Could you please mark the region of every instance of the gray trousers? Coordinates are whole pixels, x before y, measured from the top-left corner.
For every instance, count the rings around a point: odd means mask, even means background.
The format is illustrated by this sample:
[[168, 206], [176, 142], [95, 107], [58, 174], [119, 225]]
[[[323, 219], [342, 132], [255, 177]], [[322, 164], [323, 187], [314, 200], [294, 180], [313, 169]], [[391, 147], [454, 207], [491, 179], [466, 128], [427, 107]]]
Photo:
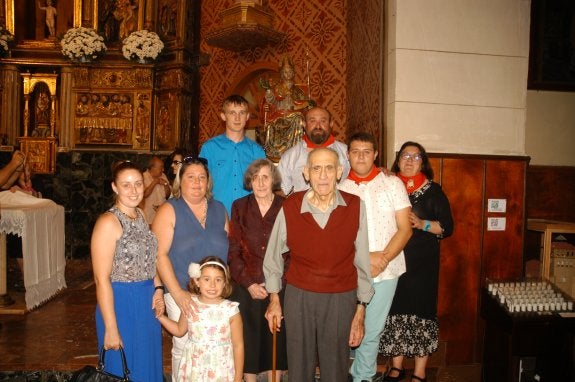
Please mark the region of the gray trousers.
[[349, 337], [351, 325], [356, 309], [356, 291], [337, 293], [315, 293], [300, 289], [288, 284], [285, 291], [284, 312], [287, 342], [289, 381], [309, 382], [314, 380], [316, 360], [319, 360], [320, 373], [322, 381], [337, 382], [346, 382], [349, 368]]

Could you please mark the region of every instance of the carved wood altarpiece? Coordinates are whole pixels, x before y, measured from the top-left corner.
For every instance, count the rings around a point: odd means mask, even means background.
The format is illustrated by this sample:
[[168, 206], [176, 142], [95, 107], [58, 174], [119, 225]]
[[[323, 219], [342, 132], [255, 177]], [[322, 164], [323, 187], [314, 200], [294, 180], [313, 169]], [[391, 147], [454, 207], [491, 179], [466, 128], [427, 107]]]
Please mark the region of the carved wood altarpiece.
[[[72, 150], [109, 151], [171, 151], [176, 147], [193, 147], [197, 144], [199, 113], [198, 43], [199, 33], [199, 0], [51, 0], [58, 11], [56, 18], [56, 35], [62, 35], [70, 28], [80, 26], [94, 28], [104, 37], [108, 48], [105, 55], [90, 63], [72, 62], [61, 54], [58, 40], [45, 34], [45, 10], [41, 9], [45, 0], [17, 0], [0, 0], [0, 24], [15, 35], [9, 57], [0, 58], [0, 137], [7, 148], [18, 144], [28, 147], [39, 144], [39, 139], [48, 139], [51, 143], [42, 149], [49, 150], [48, 162], [43, 168], [53, 171], [54, 165], [51, 152], [67, 152]], [[129, 30], [149, 29], [159, 34], [166, 47], [158, 59], [153, 64], [140, 64], [123, 58], [120, 34]], [[134, 15], [134, 22], [128, 25], [118, 18], [120, 6], [129, 6]], [[38, 76], [44, 76], [45, 80], [25, 91]], [[47, 99], [49, 107], [45, 115], [38, 108], [42, 109]], [[26, 22], [19, 22], [27, 17]]]

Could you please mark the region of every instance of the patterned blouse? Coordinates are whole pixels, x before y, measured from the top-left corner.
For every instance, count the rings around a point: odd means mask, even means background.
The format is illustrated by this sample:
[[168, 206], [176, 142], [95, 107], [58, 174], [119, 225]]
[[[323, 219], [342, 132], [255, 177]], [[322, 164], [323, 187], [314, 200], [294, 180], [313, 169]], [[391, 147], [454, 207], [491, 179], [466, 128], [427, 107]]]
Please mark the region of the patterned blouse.
[[131, 282], [148, 280], [153, 278], [156, 274], [156, 266], [157, 240], [154, 234], [150, 230], [141, 210], [137, 209], [137, 217], [134, 221], [115, 206], [108, 210], [118, 218], [122, 226], [123, 230], [121, 238], [116, 243], [116, 250], [113, 262], [111, 277], [111, 282]]

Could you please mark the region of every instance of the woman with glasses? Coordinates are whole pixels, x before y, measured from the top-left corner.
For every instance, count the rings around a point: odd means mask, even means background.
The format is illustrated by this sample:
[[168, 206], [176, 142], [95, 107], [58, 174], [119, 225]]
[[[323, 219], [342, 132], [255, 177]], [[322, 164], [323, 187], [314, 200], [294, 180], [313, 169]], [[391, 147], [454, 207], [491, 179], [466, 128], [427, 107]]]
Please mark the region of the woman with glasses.
[[[181, 311], [188, 316], [192, 315], [191, 296], [187, 289], [189, 278], [187, 272], [189, 264], [193, 262], [197, 263], [206, 256], [216, 256], [226, 261], [228, 256], [228, 219], [224, 205], [212, 198], [212, 180], [205, 159], [200, 157], [184, 157], [178, 173], [179, 187], [174, 187], [174, 197], [166, 201], [158, 210], [152, 225], [152, 230], [158, 238], [158, 247], [157, 262], [158, 272], [166, 288], [165, 302], [168, 316], [174, 320], [178, 320]], [[187, 340], [187, 335], [180, 337], [173, 337], [172, 360], [172, 380], [176, 381], [183, 348]]]
[[[268, 370], [267, 380], [271, 382], [272, 358], [272, 335], [264, 315], [269, 303], [269, 296], [264, 286], [263, 262], [269, 237], [277, 215], [282, 206], [284, 198], [273, 193], [282, 189], [280, 173], [269, 159], [257, 159], [250, 164], [244, 174], [243, 181], [244, 189], [253, 192], [233, 202], [230, 225], [230, 241], [228, 262], [230, 266], [230, 272], [235, 285], [231, 299], [240, 303], [239, 308], [242, 317], [245, 348], [244, 375], [245, 382], [256, 382], [257, 374]], [[281, 371], [287, 369], [287, 358], [285, 336], [285, 329], [277, 333], [277, 370], [276, 381], [280, 380]]]
[[404, 250], [407, 271], [399, 279], [393, 301], [380, 342], [380, 353], [388, 357], [392, 357], [392, 366], [383, 380], [387, 382], [402, 381], [405, 377], [403, 366], [403, 357], [415, 357], [415, 367], [410, 381], [426, 381], [426, 367], [429, 355], [437, 350], [439, 336], [437, 314], [438, 282], [440, 259], [439, 239], [452, 235], [453, 223], [449, 202], [440, 185], [433, 182], [433, 172], [426, 151], [420, 144], [408, 141], [402, 145], [391, 168], [405, 184], [412, 207], [409, 219], [413, 229], [413, 233]]

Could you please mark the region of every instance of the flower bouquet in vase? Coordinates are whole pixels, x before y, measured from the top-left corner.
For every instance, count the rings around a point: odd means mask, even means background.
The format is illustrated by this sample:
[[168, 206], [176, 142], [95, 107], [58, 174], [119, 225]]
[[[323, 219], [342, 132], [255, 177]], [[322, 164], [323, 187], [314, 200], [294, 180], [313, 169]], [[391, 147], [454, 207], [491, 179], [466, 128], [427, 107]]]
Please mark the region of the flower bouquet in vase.
[[151, 32], [147, 30], [134, 31], [126, 38], [122, 41], [122, 52], [124, 57], [129, 60], [134, 60], [146, 64], [156, 59], [163, 49], [164, 45], [159, 36], [155, 32]]
[[12, 42], [14, 38], [12, 34], [6, 29], [4, 29], [0, 24], [0, 57], [4, 57], [9, 56], [10, 52], [10, 42]]
[[97, 33], [94, 29], [82, 27], [75, 28], [72, 28], [67, 31], [61, 40], [60, 43], [62, 50], [62, 54], [74, 61], [87, 62], [94, 60], [105, 53], [107, 49], [106, 45], [104, 43], [104, 38]]

